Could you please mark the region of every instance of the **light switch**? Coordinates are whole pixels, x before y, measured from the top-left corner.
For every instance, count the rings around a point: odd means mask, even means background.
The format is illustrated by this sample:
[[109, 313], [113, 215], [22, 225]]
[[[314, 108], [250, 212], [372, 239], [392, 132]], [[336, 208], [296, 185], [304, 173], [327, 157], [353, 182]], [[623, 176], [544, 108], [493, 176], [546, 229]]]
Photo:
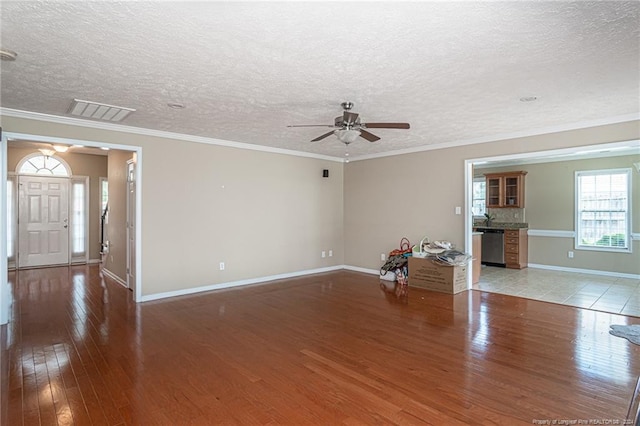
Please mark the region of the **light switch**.
[[460, 215], [461, 213], [461, 207], [457, 206], [455, 208], [455, 213], [456, 215]]

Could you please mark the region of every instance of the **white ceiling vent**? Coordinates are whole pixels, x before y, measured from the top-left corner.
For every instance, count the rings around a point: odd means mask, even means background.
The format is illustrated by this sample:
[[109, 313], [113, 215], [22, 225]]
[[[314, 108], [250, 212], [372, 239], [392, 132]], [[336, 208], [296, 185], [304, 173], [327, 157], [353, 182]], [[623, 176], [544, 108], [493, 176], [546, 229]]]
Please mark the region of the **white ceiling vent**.
[[128, 108], [94, 102], [76, 99], [74, 99], [67, 112], [69, 114], [81, 117], [114, 122], [119, 122], [126, 118], [131, 113], [137, 111], [134, 109]]

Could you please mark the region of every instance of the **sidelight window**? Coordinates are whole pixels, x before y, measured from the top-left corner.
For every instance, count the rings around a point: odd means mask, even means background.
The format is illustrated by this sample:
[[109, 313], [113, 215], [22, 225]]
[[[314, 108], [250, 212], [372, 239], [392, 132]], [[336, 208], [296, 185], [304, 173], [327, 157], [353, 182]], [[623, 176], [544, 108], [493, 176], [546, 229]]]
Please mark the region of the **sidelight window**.
[[16, 233], [15, 224], [16, 211], [15, 206], [15, 176], [7, 176], [7, 216], [6, 214], [7, 221], [7, 256], [8, 262], [12, 264], [15, 260]]

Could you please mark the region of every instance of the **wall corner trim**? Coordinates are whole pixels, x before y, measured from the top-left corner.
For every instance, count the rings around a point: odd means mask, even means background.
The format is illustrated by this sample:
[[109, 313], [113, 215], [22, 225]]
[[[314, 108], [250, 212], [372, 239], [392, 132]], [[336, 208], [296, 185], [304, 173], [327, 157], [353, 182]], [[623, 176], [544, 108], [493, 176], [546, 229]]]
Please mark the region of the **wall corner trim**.
[[549, 230], [529, 229], [527, 232], [528, 236], [545, 237], [575, 238], [575, 232], [570, 230]]

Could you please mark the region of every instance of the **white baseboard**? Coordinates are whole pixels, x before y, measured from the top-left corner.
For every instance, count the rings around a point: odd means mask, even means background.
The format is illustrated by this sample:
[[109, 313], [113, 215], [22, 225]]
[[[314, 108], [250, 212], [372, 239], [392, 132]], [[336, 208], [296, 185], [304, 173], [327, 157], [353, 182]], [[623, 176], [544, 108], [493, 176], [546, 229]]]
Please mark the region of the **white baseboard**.
[[[189, 295], [203, 292], [236, 287], [257, 284], [266, 283], [277, 280], [291, 278], [320, 273], [342, 270], [346, 270], [374, 275], [379, 275], [379, 269], [371, 269], [348, 265], [338, 265], [330, 267], [313, 269], [256, 278], [216, 284], [147, 295], [142, 296], [140, 302], [145, 302], [180, 296]], [[623, 278], [640, 279], [640, 275], [619, 273], [614, 272], [562, 267], [549, 265], [529, 264], [528, 266], [532, 268], [544, 269], [568, 272], [610, 276]], [[105, 274], [124, 285], [126, 284], [119, 278], [109, 271], [103, 268], [102, 270]]]
[[380, 273], [380, 269], [376, 270], [347, 265], [344, 265], [344, 269], [359, 272], [375, 275], [379, 275]]
[[114, 273], [103, 267], [101, 270], [102, 273], [120, 284], [125, 287], [127, 286], [125, 281]]
[[86, 263], [91, 264], [98, 264], [102, 262], [102, 260], [100, 259], [91, 259]]
[[294, 272], [256, 278], [229, 282], [179, 290], [152, 294], [142, 296], [139, 302], [144, 302], [180, 296], [203, 292], [248, 285], [264, 283], [277, 280], [296, 277], [345, 269], [345, 265], [337, 265], [335, 266]]
[[534, 264], [530, 263], [529, 262], [528, 267], [533, 268], [550, 270], [567, 272], [588, 274], [621, 278], [640, 279], [640, 274], [632, 274], [607, 271], [594, 270], [588, 269], [572, 268], [549, 265]]

